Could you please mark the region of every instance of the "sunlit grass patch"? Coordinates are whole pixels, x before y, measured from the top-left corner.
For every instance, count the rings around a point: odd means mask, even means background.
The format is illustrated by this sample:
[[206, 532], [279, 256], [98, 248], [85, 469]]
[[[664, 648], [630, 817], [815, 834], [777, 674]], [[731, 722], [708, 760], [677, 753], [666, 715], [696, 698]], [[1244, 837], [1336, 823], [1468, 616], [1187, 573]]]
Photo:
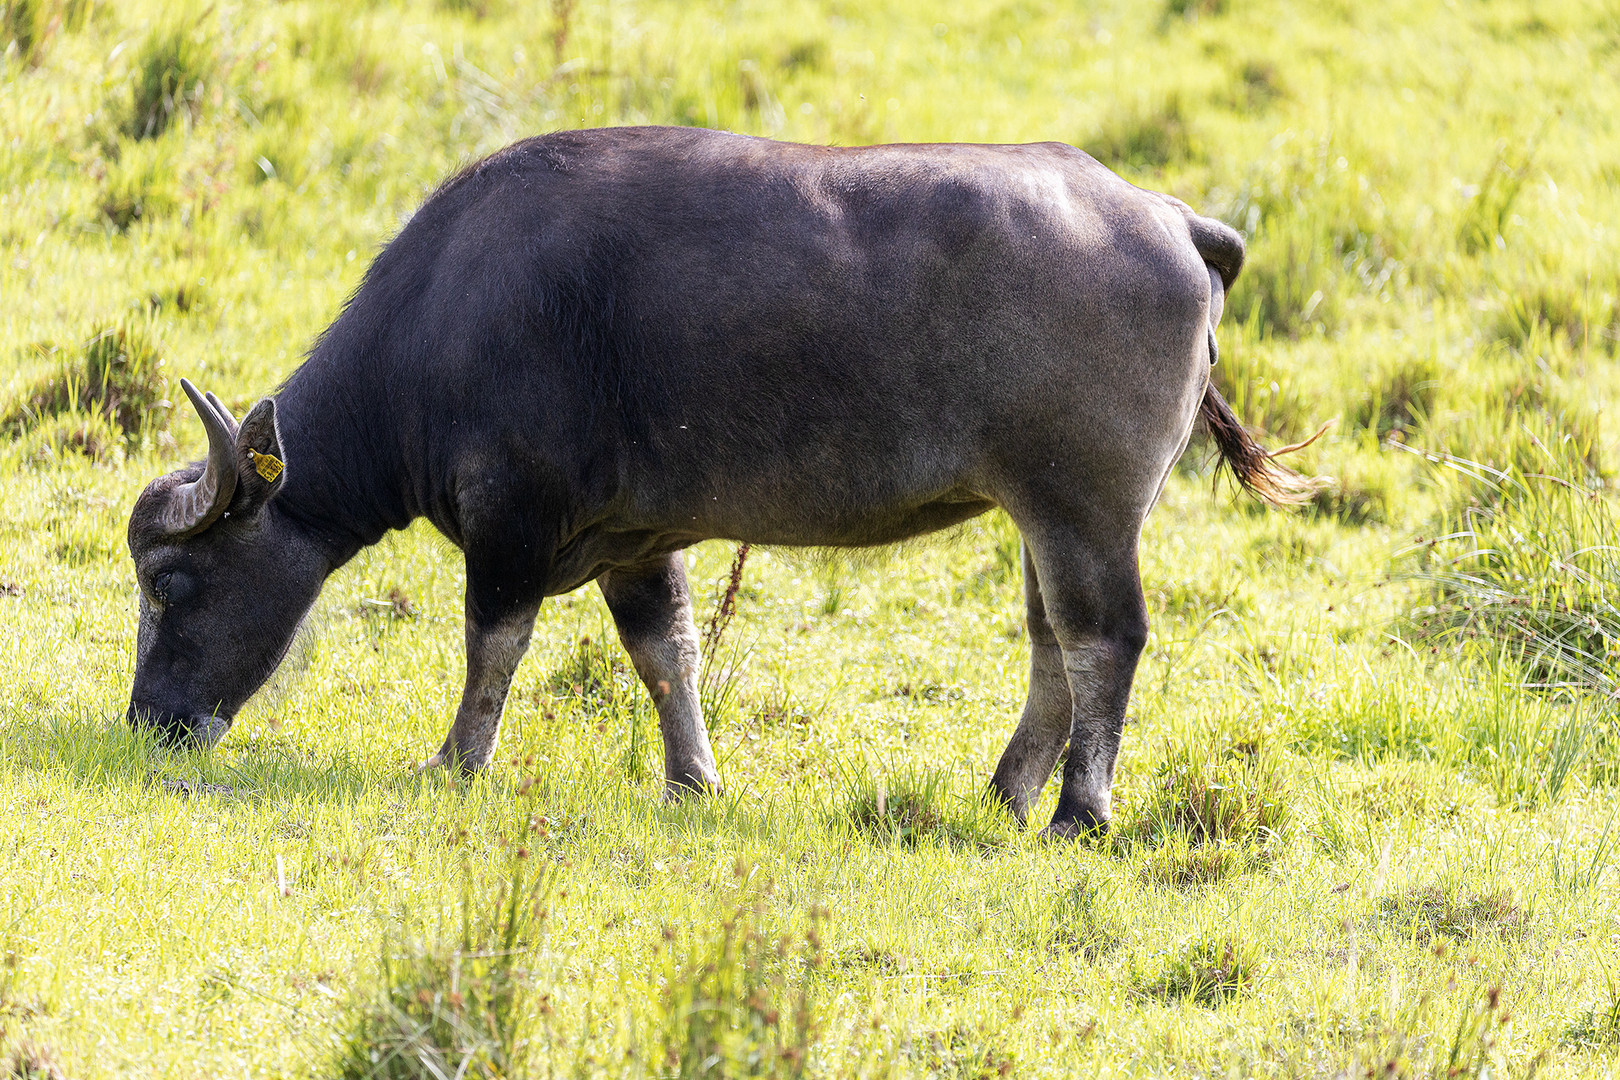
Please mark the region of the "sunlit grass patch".
[[1337, 263], [1329, 250], [1324, 250], [1320, 225], [1307, 219], [1288, 217], [1274, 223], [1255, 239], [1243, 274], [1233, 292], [1234, 314], [1245, 320], [1253, 320], [1265, 333], [1295, 338], [1315, 327], [1330, 325], [1338, 320], [1341, 288]]
[[943, 1030], [918, 1032], [910, 1037], [901, 1047], [902, 1054], [927, 1076], [963, 1080], [998, 1080], [1002, 1077], [1017, 1075], [1018, 1060], [1006, 1045], [1006, 1040], [964, 1024], [957, 1024]]
[[1375, 819], [1384, 820], [1406, 816], [1441, 822], [1454, 820], [1474, 806], [1474, 785], [1460, 780], [1454, 772], [1429, 763], [1397, 760], [1383, 763], [1356, 787], [1350, 801], [1352, 805]]
[[1141, 992], [1170, 1001], [1189, 1001], [1202, 1006], [1212, 1008], [1253, 992], [1265, 968], [1258, 943], [1236, 933], [1226, 933], [1195, 938], [1169, 951], [1156, 971], [1137, 970], [1133, 979]]
[[1515, 486], [1533, 477], [1549, 474], [1588, 491], [1604, 485], [1613, 466], [1606, 460], [1602, 421], [1593, 401], [1570, 371], [1575, 361], [1557, 352], [1530, 365], [1492, 353], [1476, 383], [1466, 388], [1451, 387], [1436, 402], [1434, 415], [1411, 439], [1411, 449], [1430, 466], [1427, 478], [1443, 498], [1441, 526], [1459, 529], [1459, 520], [1475, 506], [1491, 506], [1516, 496]]
[[1110, 117], [1098, 131], [1076, 141], [1099, 160], [1120, 171], [1157, 169], [1200, 153], [1199, 142], [1188, 111], [1179, 93], [1172, 93], [1158, 100], [1142, 100]]
[[[1332, 1076], [1387, 1077], [1393, 1080], [1455, 1078], [1519, 1077], [1530, 1080], [1546, 1065], [1550, 1047], [1543, 1046], [1527, 1053], [1522, 1043], [1515, 1045], [1514, 1013], [1505, 1000], [1500, 986], [1472, 988], [1462, 1003], [1446, 1002], [1438, 991], [1424, 990], [1410, 1003], [1393, 1012], [1342, 1021], [1341, 1045], [1317, 1063], [1333, 1067]], [[1353, 1044], [1342, 1049], [1342, 1040]]]
[[1230, 878], [1262, 868], [1270, 862], [1275, 853], [1254, 845], [1225, 842], [1192, 842], [1185, 832], [1178, 831], [1169, 835], [1165, 842], [1144, 852], [1138, 864], [1138, 878], [1144, 885], [1186, 889], [1215, 885]]
[[57, 28], [57, 20], [60, 14], [56, 5], [46, 0], [9, 0], [0, 10], [0, 46], [7, 60], [12, 59], [26, 67], [37, 66], [43, 58], [50, 38]]
[[1026, 937], [1030, 943], [1054, 955], [1072, 955], [1093, 963], [1122, 945], [1121, 929], [1128, 920], [1125, 904], [1125, 889], [1113, 878], [1099, 874], [1089, 874], [1066, 885], [1058, 885], [1054, 897], [1039, 897]]
[[0, 1059], [0, 1076], [8, 1080], [67, 1080], [66, 1073], [48, 1048], [37, 1043], [25, 1040], [8, 1054]]
[[599, 708], [623, 702], [634, 694], [644, 693], [631, 668], [626, 656], [616, 643], [604, 644], [589, 635], [583, 635], [578, 640], [571, 654], [546, 677], [545, 684], [554, 695], [579, 697], [590, 706]]
[[[801, 1077], [808, 1072], [822, 1024], [814, 1003], [813, 986], [824, 961], [818, 923], [814, 918], [803, 934], [770, 934], [762, 924], [762, 910], [744, 905], [727, 915], [716, 928], [693, 932], [683, 951], [671, 950], [672, 963], [664, 978], [664, 991], [651, 1020], [646, 1065], [682, 1076], [738, 1076]], [[632, 1043], [631, 1056], [640, 1052]]]
[[490, 900], [464, 897], [459, 932], [451, 931], [439, 940], [417, 941], [414, 933], [391, 945], [382, 957], [372, 993], [362, 993], [354, 1004], [350, 1030], [331, 1069], [345, 1080], [441, 1080], [449, 1076], [500, 1079], [522, 1074], [537, 1018], [531, 957], [545, 929], [547, 878], [525, 871], [526, 852], [515, 853], [511, 877]]
[[118, 464], [123, 460], [125, 449], [124, 433], [102, 414], [75, 412], [54, 415], [35, 426], [33, 441], [38, 455], [79, 454], [99, 464]]
[[1501, 889], [1480, 891], [1458, 886], [1435, 884], [1413, 888], [1379, 901], [1379, 915], [1397, 931], [1424, 943], [1439, 939], [1455, 942], [1468, 940], [1483, 933], [1512, 937], [1528, 932], [1531, 916], [1509, 890]]
[[1198, 738], [1185, 743], [1168, 745], [1142, 782], [1145, 788], [1135, 807], [1135, 821], [1124, 830], [1128, 837], [1159, 844], [1180, 833], [1191, 844], [1266, 844], [1282, 839], [1294, 823], [1292, 786], [1277, 750], [1266, 741], [1241, 741], [1230, 743]]
[[1265, 339], [1257, 309], [1246, 320], [1232, 319], [1228, 330], [1225, 319], [1219, 345], [1219, 358], [1211, 373], [1211, 377], [1236, 414], [1248, 425], [1271, 438], [1293, 441], [1309, 434], [1316, 425], [1329, 419], [1331, 414], [1301, 386], [1293, 374], [1279, 363], [1275, 347]]
[[96, 206], [104, 221], [118, 232], [127, 233], [139, 223], [149, 223], [174, 213], [180, 204], [175, 160], [164, 143], [143, 143], [125, 150], [108, 169]]
[[0, 429], [16, 436], [58, 417], [78, 418], [77, 426], [59, 430], [54, 442], [61, 447], [73, 442], [89, 456], [100, 458], [98, 442], [114, 432], [127, 443], [135, 442], [144, 434], [164, 431], [171, 415], [166, 399], [168, 388], [166, 366], [150, 326], [137, 320], [129, 320], [95, 329], [79, 347], [40, 346], [35, 349], [51, 361], [54, 369], [0, 411]]
[[1620, 669], [1620, 520], [1604, 490], [1587, 484], [1576, 452], [1565, 447], [1561, 456], [1544, 445], [1546, 473], [1502, 472], [1480, 474], [1496, 493], [1495, 506], [1464, 510], [1447, 536], [1418, 546], [1409, 553], [1410, 576], [1428, 586], [1429, 602], [1411, 614], [1421, 640], [1478, 645], [1498, 650], [1524, 668], [1527, 684], [1548, 689], [1577, 689], [1607, 695], [1616, 691], [1615, 671]]
[[1337, 521], [1347, 526], [1362, 527], [1387, 523], [1406, 479], [1392, 453], [1378, 448], [1369, 436], [1359, 443], [1349, 443], [1326, 447], [1315, 456], [1309, 470], [1330, 477], [1313, 495], [1308, 505], [1309, 511], [1315, 516]]
[[206, 85], [217, 73], [217, 58], [198, 17], [181, 15], [150, 31], [136, 52], [127, 116], [123, 125], [124, 133], [137, 140], [159, 137], [177, 120], [190, 121], [197, 117], [202, 107]]
[[1605, 969], [1605, 992], [1597, 1001], [1579, 1013], [1574, 1021], [1565, 1030], [1562, 1041], [1567, 1045], [1588, 1049], [1611, 1050], [1620, 1046], [1620, 991], [1612, 974]]
[[1620, 338], [1620, 299], [1616, 298], [1617, 284], [1611, 277], [1586, 274], [1540, 274], [1506, 282], [1500, 305], [1486, 326], [1489, 337], [1522, 353], [1534, 354], [1541, 347], [1554, 343], [1580, 350], [1614, 353]]
[[953, 792], [951, 770], [908, 766], [879, 772], [864, 763], [840, 769], [841, 807], [838, 819], [873, 841], [913, 848], [928, 841], [986, 851], [1006, 845], [1010, 826], [1003, 809], [977, 791], [964, 797]]
[[1434, 357], [1429, 355], [1397, 357], [1382, 364], [1346, 417], [1351, 427], [1374, 431], [1380, 441], [1397, 432], [1404, 433], [1420, 425], [1431, 415], [1442, 384], [1442, 373]]

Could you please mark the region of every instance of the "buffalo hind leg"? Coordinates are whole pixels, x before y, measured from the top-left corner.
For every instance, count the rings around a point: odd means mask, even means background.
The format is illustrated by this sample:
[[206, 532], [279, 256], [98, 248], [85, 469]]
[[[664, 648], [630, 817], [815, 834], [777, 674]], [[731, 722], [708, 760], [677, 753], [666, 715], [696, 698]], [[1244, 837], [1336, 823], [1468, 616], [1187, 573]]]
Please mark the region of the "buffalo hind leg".
[[628, 654], [657, 707], [665, 756], [666, 798], [675, 799], [691, 791], [719, 790], [720, 782], [699, 700], [700, 651], [682, 553], [676, 552], [642, 566], [614, 569], [597, 580]]
[[1067, 839], [1109, 827], [1111, 815], [1111, 788], [1122, 736], [1126, 709], [1137, 664], [1147, 638], [1147, 620], [1137, 564], [1136, 528], [1122, 528], [1110, 535], [1102, 530], [1026, 532], [1036, 566], [1047, 620], [1061, 650], [1063, 667], [1071, 696], [1071, 721], [1060, 793], [1054, 816], [1043, 835]]
[[1046, 614], [1038, 576], [1028, 545], [1022, 546], [1027, 625], [1031, 648], [1029, 691], [1019, 724], [1000, 759], [989, 787], [993, 795], [1008, 806], [1019, 824], [1026, 824], [1029, 812], [1051, 775], [1057, 760], [1069, 738], [1073, 714], [1072, 698], [1061, 649]]

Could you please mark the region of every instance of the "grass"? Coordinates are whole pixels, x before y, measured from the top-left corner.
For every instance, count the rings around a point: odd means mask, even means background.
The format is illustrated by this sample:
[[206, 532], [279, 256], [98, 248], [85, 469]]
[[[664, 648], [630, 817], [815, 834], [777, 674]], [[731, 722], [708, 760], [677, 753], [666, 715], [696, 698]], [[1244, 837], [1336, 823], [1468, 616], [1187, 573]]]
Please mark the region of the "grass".
[[1430, 602], [1414, 610], [1417, 637], [1431, 641], [1464, 641], [1503, 651], [1525, 667], [1528, 683], [1547, 690], [1578, 689], [1613, 699], [1620, 690], [1615, 673], [1620, 666], [1620, 530], [1612, 503], [1603, 496], [1603, 481], [1589, 476], [1584, 456], [1566, 443], [1551, 451], [1532, 431], [1526, 437], [1543, 451], [1542, 471], [1494, 470], [1464, 462], [1492, 492], [1494, 505], [1468, 507], [1449, 522], [1444, 537], [1416, 546], [1411, 574], [1430, 587]]
[[54, 363], [54, 370], [23, 392], [0, 413], [0, 428], [15, 437], [23, 436], [53, 418], [65, 415], [95, 416], [105, 420], [119, 435], [132, 442], [149, 433], [157, 434], [167, 427], [170, 407], [164, 397], [168, 390], [164, 361], [147, 328], [137, 321], [95, 328], [79, 347], [65, 350], [53, 344], [34, 344], [29, 351]]
[[536, 936], [546, 916], [544, 879], [525, 874], [527, 848], [515, 849], [511, 877], [485, 906], [464, 897], [458, 934], [448, 940], [420, 943], [407, 939], [393, 944], [381, 957], [373, 990], [356, 1002], [355, 1017], [331, 1072], [345, 1080], [408, 1080], [453, 1076], [495, 1078], [510, 1076], [523, 1070], [522, 1054], [535, 1013], [530, 986], [533, 974], [524, 964], [541, 943]]
[[1262, 968], [1263, 962], [1253, 942], [1228, 935], [1219, 935], [1190, 942], [1173, 951], [1157, 976], [1143, 982], [1142, 987], [1146, 993], [1173, 1001], [1189, 1001], [1205, 1007], [1216, 1007], [1240, 995], [1253, 992]]
[[[1620, 146], [1613, 13], [1585, 0], [1477, 5], [1005, 4], [635, 3], [400, 0], [196, 5], [16, 0], [0, 30], [0, 805], [0, 1075], [64, 1077], [341, 1074], [583, 1076], [1609, 1075], [1616, 1057], [1615, 787], [1620, 784], [1620, 714], [1615, 707], [1615, 475], [1620, 433]], [[1063, 139], [1235, 225], [1249, 240], [1249, 262], [1227, 305], [1215, 378], [1244, 418], [1279, 443], [1336, 423], [1296, 464], [1336, 482], [1295, 516], [1209, 494], [1208, 448], [1193, 444], [1148, 522], [1141, 560], [1152, 625], [1115, 784], [1115, 835], [1088, 845], [1047, 845], [979, 799], [1022, 704], [1028, 660], [1016, 530], [994, 514], [944, 537], [864, 560], [707, 544], [687, 554], [701, 628], [715, 618], [703, 683], [726, 792], [708, 801], [663, 805], [654, 714], [594, 590], [547, 602], [516, 680], [497, 768], [469, 785], [409, 771], [441, 739], [461, 691], [463, 574], [458, 552], [420, 526], [386, 538], [333, 578], [291, 663], [213, 753], [170, 755], [123, 724], [134, 651], [134, 592], [121, 535], [141, 487], [205, 446], [188, 413], [169, 423], [170, 380], [186, 374], [241, 414], [289, 373], [400, 222], [443, 177], [477, 156], [542, 129], [620, 122], [695, 123], [816, 142]]]

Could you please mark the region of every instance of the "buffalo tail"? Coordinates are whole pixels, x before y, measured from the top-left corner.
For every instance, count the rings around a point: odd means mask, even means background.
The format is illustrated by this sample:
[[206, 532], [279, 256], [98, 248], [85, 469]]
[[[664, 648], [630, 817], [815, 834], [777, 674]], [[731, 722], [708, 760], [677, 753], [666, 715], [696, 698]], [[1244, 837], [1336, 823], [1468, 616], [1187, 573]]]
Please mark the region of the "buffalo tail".
[[[1330, 425], [1324, 425], [1306, 441], [1270, 452], [1260, 445], [1235, 414], [1211, 380], [1207, 382], [1199, 412], [1219, 452], [1220, 462], [1229, 468], [1240, 486], [1264, 501], [1277, 507], [1295, 507], [1307, 502], [1331, 482], [1324, 477], [1306, 477], [1276, 463], [1275, 457], [1307, 447], [1324, 433]], [[1192, 242], [1201, 256], [1212, 270], [1212, 308], [1208, 334], [1209, 360], [1213, 366], [1218, 355], [1214, 331], [1226, 294], [1230, 291], [1244, 263], [1245, 249], [1241, 235], [1224, 223], [1187, 212], [1187, 221]]]
[[1326, 477], [1306, 477], [1276, 462], [1275, 457], [1301, 449], [1316, 441], [1331, 425], [1326, 423], [1312, 436], [1302, 442], [1271, 451], [1261, 446], [1238, 418], [1210, 379], [1206, 384], [1200, 414], [1217, 448], [1221, 463], [1228, 467], [1240, 486], [1269, 504], [1279, 507], [1297, 507], [1308, 502], [1331, 482]]

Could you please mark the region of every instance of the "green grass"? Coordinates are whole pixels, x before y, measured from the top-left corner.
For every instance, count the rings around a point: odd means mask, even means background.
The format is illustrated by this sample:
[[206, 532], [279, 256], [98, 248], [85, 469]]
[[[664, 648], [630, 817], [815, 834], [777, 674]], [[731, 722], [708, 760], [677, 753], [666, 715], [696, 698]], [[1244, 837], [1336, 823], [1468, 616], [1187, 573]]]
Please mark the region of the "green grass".
[[[1614, 803], [1620, 779], [1614, 491], [1620, 405], [1620, 19], [1589, 0], [1344, 5], [921, 3], [424, 0], [210, 4], [13, 0], [0, 24], [0, 911], [0, 1076], [395, 1075], [952, 1077], [1209, 1074], [1454, 1076], [1609, 1075], [1620, 1056]], [[1302, 513], [1281, 516], [1209, 489], [1208, 449], [1194, 443], [1148, 523], [1141, 561], [1152, 623], [1116, 782], [1116, 834], [1090, 845], [1041, 844], [979, 798], [1021, 706], [1027, 668], [1016, 533], [1001, 515], [870, 560], [756, 549], [732, 590], [733, 549], [705, 544], [687, 557], [703, 627], [731, 591], [736, 611], [707, 656], [704, 686], [726, 793], [708, 801], [662, 805], [655, 719], [594, 590], [548, 602], [515, 683], [498, 767], [466, 786], [409, 771], [441, 739], [461, 689], [463, 572], [457, 552], [422, 527], [391, 536], [333, 578], [293, 659], [213, 754], [168, 754], [126, 730], [136, 615], [123, 524], [142, 485], [204, 449], [200, 425], [168, 404], [185, 374], [241, 413], [287, 375], [403, 219], [445, 174], [517, 137], [553, 128], [620, 122], [695, 123], [815, 142], [1063, 139], [1245, 231], [1251, 259], [1228, 305], [1216, 378], [1247, 422], [1289, 442], [1338, 421], [1297, 465], [1335, 479]]]

